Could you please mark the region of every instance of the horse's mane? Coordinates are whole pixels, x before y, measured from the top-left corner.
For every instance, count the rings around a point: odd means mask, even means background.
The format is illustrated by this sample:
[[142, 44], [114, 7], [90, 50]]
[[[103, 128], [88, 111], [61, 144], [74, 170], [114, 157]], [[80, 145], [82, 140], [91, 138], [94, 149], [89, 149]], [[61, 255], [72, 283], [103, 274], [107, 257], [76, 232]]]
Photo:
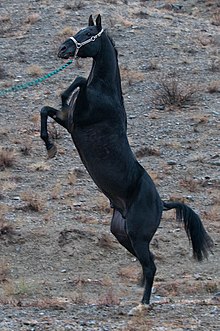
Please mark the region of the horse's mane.
[[[114, 49], [115, 51], [116, 57], [118, 62], [118, 52], [115, 46], [115, 43], [111, 35], [110, 36], [106, 29], [105, 28], [105, 32]], [[119, 79], [120, 85], [119, 83], [120, 94], [121, 102], [124, 108], [124, 102], [122, 90], [121, 85], [121, 79], [120, 70], [118, 70]]]
[[118, 56], [118, 52], [115, 46], [115, 42], [114, 42], [113, 38], [105, 28], [106, 35], [108, 36], [108, 37], [116, 53], [116, 56]]

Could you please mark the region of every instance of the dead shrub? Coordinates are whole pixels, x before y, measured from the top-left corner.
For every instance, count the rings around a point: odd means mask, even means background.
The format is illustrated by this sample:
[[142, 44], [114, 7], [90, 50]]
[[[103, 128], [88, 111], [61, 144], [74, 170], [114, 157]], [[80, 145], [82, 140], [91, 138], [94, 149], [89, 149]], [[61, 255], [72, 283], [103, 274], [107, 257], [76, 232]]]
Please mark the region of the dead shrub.
[[159, 88], [153, 91], [154, 92], [153, 103], [156, 107], [161, 106], [167, 107], [171, 110], [173, 106], [175, 107], [182, 108], [187, 105], [193, 103], [196, 90], [194, 86], [181, 82], [176, 78], [172, 78], [174, 79], [168, 79], [162, 80], [159, 84]]
[[77, 180], [77, 176], [75, 172], [75, 171], [68, 173], [67, 177], [67, 181], [69, 185], [75, 185]]
[[43, 161], [39, 161], [39, 162], [34, 163], [29, 166], [30, 170], [34, 172], [37, 171], [41, 172], [48, 171], [50, 170], [50, 166], [47, 162]]
[[24, 142], [24, 145], [20, 147], [20, 151], [24, 156], [28, 156], [31, 155], [31, 142], [29, 141], [30, 142], [26, 141], [28, 142]]
[[70, 37], [68, 36], [72, 36], [76, 33], [75, 32], [72, 27], [67, 26], [63, 28], [59, 33], [59, 37], [63, 39]]
[[72, 3], [66, 3], [64, 4], [64, 8], [67, 10], [71, 10], [76, 11], [81, 9], [85, 7], [85, 3], [82, 2], [84, 1], [78, 0], [74, 0], [76, 1], [72, 1]]
[[220, 61], [219, 56], [213, 56], [210, 61], [210, 70], [213, 72], [219, 72], [220, 70]]
[[9, 236], [13, 234], [14, 233], [14, 229], [13, 229], [12, 225], [8, 224], [6, 221], [2, 220], [0, 220], [0, 236], [5, 235], [5, 236]]
[[0, 147], [0, 169], [4, 170], [6, 168], [11, 167], [15, 164], [16, 158], [14, 150], [15, 149], [9, 148]]
[[111, 306], [112, 305], [119, 305], [120, 303], [119, 297], [114, 293], [113, 289], [109, 289], [104, 295], [100, 296], [99, 301], [100, 304], [103, 305]]
[[211, 22], [212, 24], [216, 26], [220, 26], [220, 10], [218, 10], [213, 16]]
[[138, 282], [140, 278], [140, 274], [138, 269], [137, 271], [137, 266], [130, 266], [132, 265], [120, 268], [118, 272], [119, 276], [128, 280], [135, 283], [139, 283]]
[[95, 206], [94, 204], [93, 209], [95, 211], [107, 213], [110, 213], [111, 209], [110, 204], [109, 206], [109, 201], [107, 200], [105, 196], [101, 195], [97, 197], [94, 202], [95, 202]]
[[25, 201], [26, 205], [20, 209], [23, 209], [21, 210], [28, 211], [41, 212], [43, 209], [44, 204], [43, 203], [42, 199], [38, 194], [31, 192], [26, 192], [22, 194], [22, 199]]
[[98, 239], [98, 243], [100, 247], [107, 248], [111, 248], [113, 247], [113, 243], [112, 239], [109, 234], [107, 234], [103, 233]]
[[210, 94], [219, 93], [220, 93], [220, 81], [213, 81], [215, 82], [211, 82], [208, 87], [208, 91]]
[[25, 23], [32, 24], [33, 24], [39, 21], [40, 19], [41, 21], [41, 18], [39, 14], [38, 13], [35, 13], [31, 14], [26, 18]]
[[62, 139], [60, 138], [62, 137], [61, 130], [59, 130], [58, 126], [57, 126], [55, 121], [51, 121], [53, 122], [49, 122], [48, 129], [48, 133], [50, 137], [54, 140]]
[[148, 147], [149, 146], [145, 146], [143, 147], [142, 147], [138, 150], [135, 152], [135, 154], [137, 158], [141, 158], [147, 156], [160, 156], [160, 151], [154, 148]]
[[6, 263], [0, 263], [0, 283], [2, 283], [7, 282], [10, 274], [10, 271]]
[[59, 199], [61, 192], [61, 184], [59, 183], [57, 183], [53, 188], [51, 191], [51, 199], [55, 200]]
[[122, 66], [120, 69], [121, 76], [122, 80], [127, 82], [129, 86], [130, 86], [136, 83], [140, 82], [144, 80], [144, 73], [136, 70], [129, 69], [125, 67]]
[[31, 76], [35, 77], [39, 76], [43, 74], [43, 70], [37, 65], [32, 65], [27, 68], [27, 73]]
[[180, 186], [187, 188], [190, 192], [194, 192], [198, 190], [199, 184], [200, 183], [196, 180], [192, 178], [186, 178], [181, 180], [180, 181]]

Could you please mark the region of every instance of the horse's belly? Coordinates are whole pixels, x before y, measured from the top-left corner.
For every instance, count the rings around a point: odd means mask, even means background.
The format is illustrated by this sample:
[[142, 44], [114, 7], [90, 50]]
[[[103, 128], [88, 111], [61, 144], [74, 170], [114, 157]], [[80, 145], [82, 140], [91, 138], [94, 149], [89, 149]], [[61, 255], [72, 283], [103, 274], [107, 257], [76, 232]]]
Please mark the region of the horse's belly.
[[92, 135], [90, 131], [85, 133], [79, 132], [75, 132], [72, 136], [75, 145], [78, 151], [82, 161], [95, 183], [111, 201], [118, 200], [116, 201], [121, 201], [120, 205], [125, 205], [128, 196], [131, 189], [135, 184], [136, 176], [137, 178], [136, 169], [136, 161], [131, 151], [126, 137], [118, 140], [116, 134], [110, 135], [97, 135], [97, 132], [92, 131]]

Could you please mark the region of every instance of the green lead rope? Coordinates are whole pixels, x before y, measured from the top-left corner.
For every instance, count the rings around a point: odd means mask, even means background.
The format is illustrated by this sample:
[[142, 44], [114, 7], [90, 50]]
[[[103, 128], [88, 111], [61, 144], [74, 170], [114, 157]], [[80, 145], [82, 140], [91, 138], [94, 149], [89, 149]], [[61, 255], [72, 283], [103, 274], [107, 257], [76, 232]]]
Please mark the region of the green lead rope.
[[60, 67], [49, 73], [37, 79], [23, 84], [15, 85], [11, 87], [1, 90], [0, 91], [0, 96], [3, 96], [8, 93], [12, 92], [16, 92], [20, 90], [26, 89], [29, 87], [37, 85], [63, 70], [73, 62], [73, 60], [69, 60], [69, 61]]

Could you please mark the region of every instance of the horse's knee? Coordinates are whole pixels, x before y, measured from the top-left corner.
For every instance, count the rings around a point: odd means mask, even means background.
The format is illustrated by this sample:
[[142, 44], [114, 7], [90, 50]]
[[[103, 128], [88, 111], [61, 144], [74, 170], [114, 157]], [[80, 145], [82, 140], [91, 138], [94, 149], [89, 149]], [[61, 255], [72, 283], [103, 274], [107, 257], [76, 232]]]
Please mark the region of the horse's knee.
[[40, 112], [41, 117], [47, 117], [48, 115], [48, 110], [47, 106], [46, 106], [42, 107], [42, 108]]

